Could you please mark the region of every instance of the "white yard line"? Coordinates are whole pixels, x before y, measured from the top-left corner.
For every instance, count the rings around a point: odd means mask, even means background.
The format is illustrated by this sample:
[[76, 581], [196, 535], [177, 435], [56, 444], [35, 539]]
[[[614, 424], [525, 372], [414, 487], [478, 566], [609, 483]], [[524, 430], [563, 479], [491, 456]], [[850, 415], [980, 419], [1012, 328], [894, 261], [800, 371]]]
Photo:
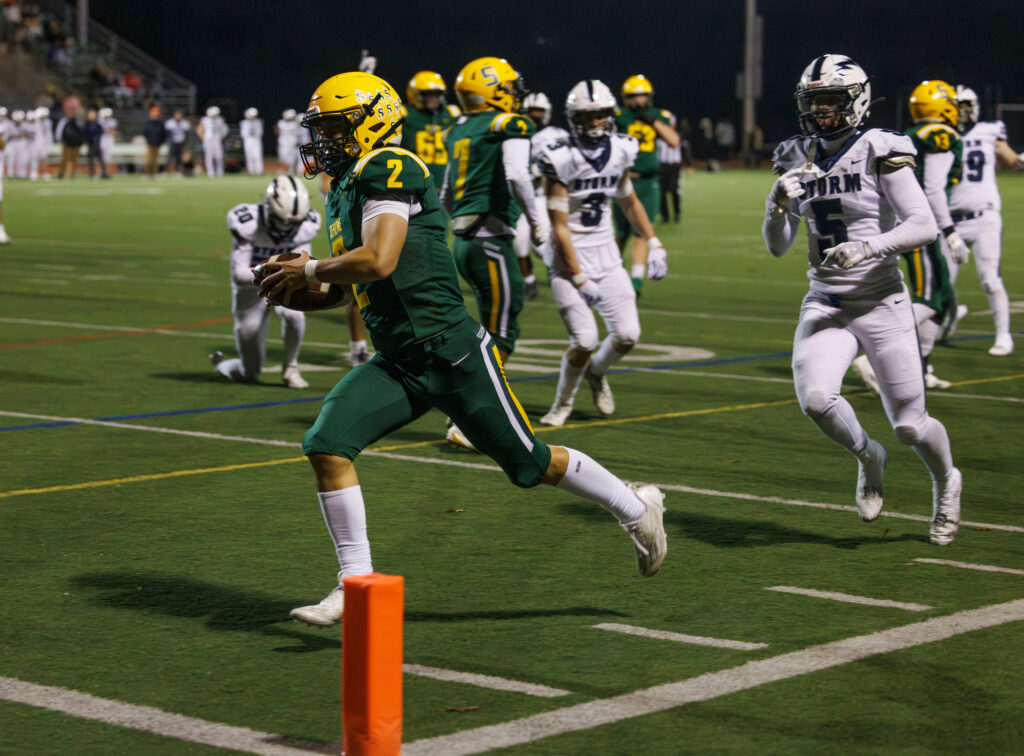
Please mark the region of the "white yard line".
[[862, 636], [858, 636], [744, 664], [738, 667], [705, 674], [684, 681], [665, 684], [606, 699], [589, 702], [507, 722], [416, 741], [402, 746], [403, 756], [460, 756], [523, 744], [567, 733], [593, 729], [600, 726], [723, 696], [887, 653], [947, 639], [971, 631], [1024, 620], [1024, 603], [1023, 599], [939, 617]]
[[928, 393], [928, 399], [941, 398], [968, 399], [984, 400], [999, 401], [1013, 403], [1024, 403], [1024, 399], [1016, 397], [987, 395], [965, 394], [955, 392], [941, 391], [933, 391]]
[[779, 585], [765, 588], [766, 590], [855, 604], [865, 605], [888, 608], [895, 608], [910, 611], [928, 611], [934, 609], [932, 606], [914, 603], [894, 601], [853, 595], [839, 592], [833, 592]]
[[[56, 422], [67, 422], [184, 436], [214, 440], [232, 441], [278, 447], [301, 449], [299, 442], [238, 436], [204, 432], [90, 419], [0, 410], [0, 416], [7, 416]], [[655, 483], [660, 489], [707, 496], [762, 503], [780, 504], [848, 512], [857, 512], [856, 506], [798, 500], [661, 483]], [[496, 465], [367, 450], [361, 455], [425, 464], [430, 464], [498, 472], [502, 470]], [[994, 523], [963, 521], [962, 526], [988, 530], [1024, 533], [1024, 527]], [[883, 511], [880, 516], [923, 522], [930, 522], [929, 516]]]
[[981, 571], [1020, 575], [1024, 575], [1024, 569], [1019, 569], [988, 565], [930, 558], [919, 558], [908, 564], [921, 563], [934, 564]]
[[0, 699], [60, 712], [76, 717], [103, 722], [110, 725], [147, 732], [182, 741], [191, 742], [232, 750], [269, 756], [310, 756], [311, 750], [280, 745], [281, 736], [175, 714], [153, 707], [136, 705], [97, 697], [59, 687], [45, 686], [0, 676]]
[[403, 669], [405, 673], [443, 681], [461, 683], [491, 689], [524, 694], [539, 697], [551, 698], [572, 695], [570, 691], [488, 675], [468, 673], [414, 664], [403, 664]]
[[753, 643], [684, 634], [674, 632], [657, 630], [615, 623], [603, 623], [592, 626], [593, 628], [648, 638], [727, 649], [751, 651], [769, 647], [764, 643]]

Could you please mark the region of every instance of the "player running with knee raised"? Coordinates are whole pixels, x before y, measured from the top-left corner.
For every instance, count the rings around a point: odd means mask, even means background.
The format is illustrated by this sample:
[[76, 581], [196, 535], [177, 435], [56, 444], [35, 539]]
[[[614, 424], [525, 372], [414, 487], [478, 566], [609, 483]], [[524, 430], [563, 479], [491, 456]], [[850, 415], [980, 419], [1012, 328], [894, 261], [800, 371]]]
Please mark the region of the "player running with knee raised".
[[329, 235], [333, 257], [301, 264], [267, 264], [261, 292], [273, 299], [317, 281], [352, 285], [377, 352], [369, 362], [350, 371], [328, 395], [318, 418], [303, 440], [316, 476], [319, 500], [339, 561], [338, 584], [321, 603], [292, 610], [292, 617], [325, 626], [339, 621], [343, 613], [342, 577], [373, 572], [363, 499], [353, 461], [364, 448], [436, 407], [450, 416], [479, 450], [495, 459], [515, 486], [531, 487], [545, 482], [601, 505], [617, 518], [633, 539], [639, 570], [647, 577], [658, 571], [667, 549], [662, 519], [664, 495], [652, 485], [629, 487], [591, 458], [573, 449], [548, 446], [534, 436], [530, 423], [504, 377], [497, 344], [485, 328], [468, 316], [446, 239], [447, 225], [429, 170], [414, 154], [397, 146], [401, 135], [401, 102], [391, 85], [374, 75], [352, 72], [331, 77], [314, 92], [303, 123], [311, 129], [313, 142], [300, 148], [308, 177], [324, 171], [333, 177], [327, 204]]
[[840, 395], [842, 378], [861, 347], [877, 375], [884, 407], [898, 441], [911, 446], [924, 462], [933, 480], [933, 515], [929, 537], [934, 544], [945, 545], [953, 540], [960, 522], [961, 472], [954, 467], [946, 428], [927, 413], [923, 372], [910, 296], [899, 270], [899, 252], [929, 244], [939, 234], [928, 201], [914, 174], [915, 150], [909, 137], [883, 129], [858, 130], [868, 114], [871, 90], [864, 70], [844, 55], [828, 54], [815, 59], [804, 71], [795, 91], [803, 135], [783, 141], [774, 153], [775, 171], [781, 174], [769, 195], [762, 232], [769, 251], [777, 257], [786, 253], [795, 240], [803, 216], [808, 231], [810, 292], [804, 298], [794, 339], [792, 363], [796, 393], [802, 410], [824, 433], [856, 457], [859, 463], [856, 499], [859, 514], [866, 522], [876, 519], [883, 507], [883, 479], [888, 457], [883, 445], [868, 437], [849, 402]]
[[298, 370], [298, 356], [305, 328], [305, 314], [282, 306], [267, 307], [253, 281], [252, 268], [275, 255], [307, 248], [318, 232], [321, 224], [320, 213], [310, 209], [310, 200], [304, 183], [286, 174], [274, 179], [267, 188], [262, 204], [240, 204], [228, 212], [227, 220], [232, 236], [231, 268], [235, 343], [239, 357], [228, 359], [219, 351], [212, 353], [210, 359], [218, 373], [236, 382], [256, 382], [260, 377], [266, 349], [266, 334], [271, 311], [281, 319], [284, 348], [282, 367], [282, 382], [290, 388], [304, 389], [309, 386]]
[[[554, 404], [539, 422], [553, 426], [563, 426], [570, 414], [582, 376], [588, 379], [598, 411], [605, 416], [614, 413], [615, 404], [605, 373], [637, 344], [640, 334], [637, 295], [617, 247], [610, 213], [612, 196], [647, 247], [647, 271], [650, 278], [659, 280], [667, 275], [667, 255], [628, 176], [639, 149], [636, 138], [612, 132], [616, 101], [609, 88], [599, 80], [584, 80], [575, 85], [566, 98], [565, 111], [572, 135], [544, 145], [536, 157], [544, 178], [544, 189], [553, 232], [548, 263], [553, 296], [570, 337], [570, 347], [563, 357]], [[601, 342], [592, 309], [597, 308], [609, 332]]]

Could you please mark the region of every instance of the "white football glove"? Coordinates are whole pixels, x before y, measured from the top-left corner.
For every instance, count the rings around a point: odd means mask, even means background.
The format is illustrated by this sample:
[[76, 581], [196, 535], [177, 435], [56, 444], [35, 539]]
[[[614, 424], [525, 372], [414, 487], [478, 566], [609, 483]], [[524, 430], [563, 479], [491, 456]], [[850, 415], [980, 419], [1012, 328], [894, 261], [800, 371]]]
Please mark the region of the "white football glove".
[[802, 184], [803, 177], [809, 174], [806, 166], [800, 166], [784, 173], [776, 181], [770, 196], [771, 202], [780, 207], [787, 207], [792, 200], [803, 195], [804, 191]]
[[549, 228], [542, 224], [538, 224], [538, 225], [530, 228], [530, 242], [533, 248], [538, 250], [542, 248], [548, 237]]
[[657, 237], [653, 237], [647, 240], [648, 249], [647, 264], [647, 276], [652, 280], [658, 280], [666, 277], [668, 272], [667, 254], [663, 245]]
[[864, 260], [880, 256], [864, 241], [847, 241], [830, 248], [823, 250], [825, 256], [822, 262], [822, 266], [835, 266], [847, 270], [853, 267]]
[[602, 298], [602, 293], [598, 285], [593, 281], [586, 279], [576, 286], [587, 306], [592, 307], [598, 304]]
[[944, 236], [948, 247], [950, 255], [954, 262], [960, 265], [967, 264], [969, 257], [970, 249], [954, 229]]

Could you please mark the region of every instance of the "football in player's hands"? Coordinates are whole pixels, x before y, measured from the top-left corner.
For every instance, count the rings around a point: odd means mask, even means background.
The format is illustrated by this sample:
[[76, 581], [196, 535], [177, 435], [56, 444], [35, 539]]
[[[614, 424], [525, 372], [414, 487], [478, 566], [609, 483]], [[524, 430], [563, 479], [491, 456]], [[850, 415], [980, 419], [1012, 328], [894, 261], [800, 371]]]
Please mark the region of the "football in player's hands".
[[[267, 296], [269, 303], [300, 311], [313, 311], [333, 308], [346, 305], [352, 300], [352, 286], [314, 281], [306, 282], [303, 270], [306, 262], [311, 258], [305, 253], [288, 252], [273, 256], [253, 268], [253, 283], [261, 288], [261, 294]], [[303, 286], [289, 292], [287, 288], [282, 288], [271, 298], [264, 289], [263, 282], [283, 268], [298, 268], [303, 278]]]

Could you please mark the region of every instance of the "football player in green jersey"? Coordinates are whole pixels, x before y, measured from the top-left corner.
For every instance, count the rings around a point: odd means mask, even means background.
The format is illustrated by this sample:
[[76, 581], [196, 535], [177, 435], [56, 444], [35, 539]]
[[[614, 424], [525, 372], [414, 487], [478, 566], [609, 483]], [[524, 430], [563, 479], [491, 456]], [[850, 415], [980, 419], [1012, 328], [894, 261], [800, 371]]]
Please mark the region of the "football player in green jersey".
[[437, 187], [441, 186], [449, 156], [443, 142], [443, 131], [454, 122], [460, 114], [459, 107], [445, 103], [446, 85], [440, 74], [432, 71], [419, 71], [410, 80], [406, 88], [406, 98], [405, 119], [403, 125], [401, 146], [417, 155], [428, 167]]
[[[939, 80], [921, 82], [911, 93], [908, 109], [915, 125], [907, 131], [921, 157], [915, 170], [919, 182], [923, 187], [942, 235], [931, 244], [904, 254], [907, 267], [909, 288], [912, 293], [922, 355], [926, 363], [936, 340], [949, 334], [966, 312], [966, 307], [958, 307], [947, 264], [947, 257], [961, 264], [968, 262], [969, 248], [956, 232], [949, 208], [949, 192], [960, 179], [962, 171], [962, 140], [956, 128], [960, 115], [955, 91], [951, 85]], [[932, 366], [927, 364], [925, 377], [927, 388], [947, 389], [952, 384], [935, 376]]]
[[616, 516], [633, 540], [639, 571], [647, 577], [658, 571], [667, 549], [663, 521], [663, 494], [653, 485], [629, 487], [588, 456], [569, 448], [548, 446], [538, 439], [505, 378], [497, 347], [487, 330], [468, 315], [446, 240], [447, 224], [428, 168], [416, 155], [397, 146], [401, 135], [401, 102], [391, 85], [376, 76], [352, 71], [327, 79], [313, 94], [303, 123], [311, 130], [312, 143], [300, 147], [308, 178], [324, 171], [333, 177], [327, 204], [327, 227], [333, 257], [267, 264], [260, 291], [270, 298], [282, 297], [315, 281], [352, 285], [377, 352], [369, 362], [348, 372], [327, 396], [317, 420], [304, 437], [303, 446], [315, 473], [321, 508], [339, 560], [338, 584], [321, 603], [292, 610], [293, 617], [324, 626], [339, 621], [343, 613], [342, 577], [373, 572], [364, 503], [353, 461], [364, 448], [436, 407], [454, 419], [480, 451], [492, 457], [517, 487], [550, 484], [599, 504]]
[[[659, 210], [660, 200], [659, 174], [656, 141], [660, 138], [670, 147], [678, 147], [681, 139], [672, 124], [671, 114], [653, 106], [653, 85], [643, 74], [629, 76], [622, 88], [623, 108], [616, 113], [616, 123], [618, 131], [636, 138], [639, 143], [639, 151], [629, 176], [638, 197], [644, 206], [649, 218], [656, 218]], [[643, 283], [646, 267], [647, 245], [616, 204], [612, 210], [620, 246], [626, 253], [627, 239], [633, 239], [629, 251], [631, 259], [631, 276], [634, 287], [639, 295]]]

